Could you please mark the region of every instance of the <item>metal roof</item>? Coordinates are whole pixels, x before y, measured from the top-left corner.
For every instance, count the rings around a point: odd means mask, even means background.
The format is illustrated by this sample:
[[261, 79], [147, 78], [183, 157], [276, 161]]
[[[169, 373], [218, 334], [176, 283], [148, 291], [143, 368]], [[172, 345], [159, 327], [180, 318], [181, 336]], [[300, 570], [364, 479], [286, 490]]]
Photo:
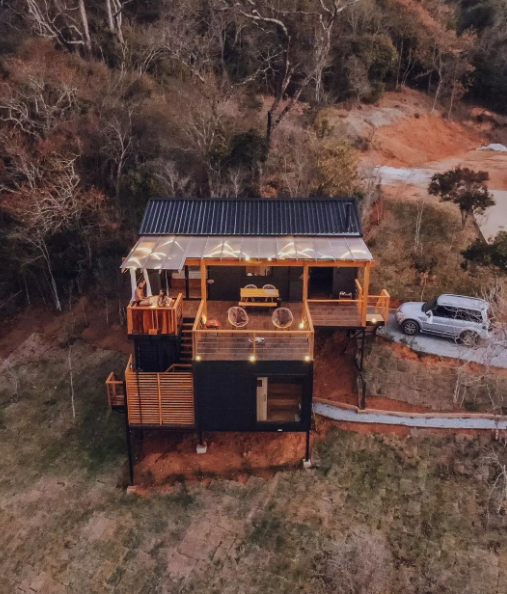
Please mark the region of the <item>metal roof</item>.
[[142, 268], [154, 270], [181, 270], [187, 259], [242, 260], [247, 265], [248, 261], [259, 260], [270, 262], [293, 260], [320, 261], [327, 261], [331, 263], [339, 261], [371, 261], [372, 257], [363, 239], [359, 237], [300, 237], [287, 236], [283, 237], [251, 236], [186, 236], [166, 235], [164, 236], [142, 236], [122, 264], [121, 268]]
[[139, 235], [248, 236], [296, 236], [360, 237], [362, 233], [356, 198], [336, 199], [187, 199], [157, 199], [149, 200], [140, 228]]

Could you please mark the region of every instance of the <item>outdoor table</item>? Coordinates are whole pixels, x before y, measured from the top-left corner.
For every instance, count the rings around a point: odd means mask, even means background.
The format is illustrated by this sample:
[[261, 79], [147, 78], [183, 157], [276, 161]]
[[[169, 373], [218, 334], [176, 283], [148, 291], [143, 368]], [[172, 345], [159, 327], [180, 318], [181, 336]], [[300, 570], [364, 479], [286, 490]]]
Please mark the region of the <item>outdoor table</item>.
[[238, 305], [245, 307], [250, 307], [254, 306], [263, 307], [277, 307], [277, 301], [280, 297], [278, 289], [248, 288], [241, 288], [240, 293], [241, 299]]

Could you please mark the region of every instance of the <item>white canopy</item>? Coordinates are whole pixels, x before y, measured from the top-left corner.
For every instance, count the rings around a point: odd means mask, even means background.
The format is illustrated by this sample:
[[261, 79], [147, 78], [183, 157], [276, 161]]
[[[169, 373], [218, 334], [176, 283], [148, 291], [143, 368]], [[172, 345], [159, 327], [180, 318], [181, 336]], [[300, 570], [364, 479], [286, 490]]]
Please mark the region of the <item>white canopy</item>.
[[346, 261], [358, 261], [373, 260], [372, 256], [362, 238], [324, 237], [268, 237], [234, 236], [230, 237], [210, 236], [142, 236], [122, 264], [121, 269], [136, 268], [159, 270], [181, 270], [188, 259], [245, 260], [279, 260]]

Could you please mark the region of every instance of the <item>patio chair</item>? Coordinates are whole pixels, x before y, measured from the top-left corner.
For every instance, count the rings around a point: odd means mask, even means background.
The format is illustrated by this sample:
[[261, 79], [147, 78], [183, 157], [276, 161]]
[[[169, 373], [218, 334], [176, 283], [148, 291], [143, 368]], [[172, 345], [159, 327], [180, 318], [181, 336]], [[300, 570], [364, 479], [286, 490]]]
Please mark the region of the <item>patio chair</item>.
[[277, 308], [273, 313], [272, 317], [272, 321], [275, 327], [279, 329], [288, 329], [292, 324], [294, 320], [293, 314], [290, 309], [286, 308]]
[[[276, 290], [276, 288], [274, 285], [270, 284], [266, 284], [262, 287], [264, 291], [265, 290]], [[267, 297], [269, 298], [265, 298], [265, 302], [269, 302], [271, 298]]]
[[249, 320], [247, 312], [242, 308], [238, 306], [234, 306], [228, 309], [228, 322], [232, 325], [234, 329], [244, 328], [248, 323]]
[[258, 287], [254, 284], [248, 284], [243, 288], [248, 289], [257, 289]]

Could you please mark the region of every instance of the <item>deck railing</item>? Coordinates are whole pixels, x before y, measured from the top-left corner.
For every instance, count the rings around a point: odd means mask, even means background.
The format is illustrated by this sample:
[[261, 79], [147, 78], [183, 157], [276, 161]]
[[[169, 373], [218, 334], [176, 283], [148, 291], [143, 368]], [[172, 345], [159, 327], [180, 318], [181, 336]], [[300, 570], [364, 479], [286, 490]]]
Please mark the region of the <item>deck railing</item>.
[[356, 298], [322, 299], [308, 299], [308, 303], [312, 311], [314, 324], [318, 326], [346, 327], [349, 326], [363, 326], [367, 324], [383, 322], [387, 323], [389, 317], [390, 297], [389, 293], [384, 289], [380, 295], [365, 295], [360, 283], [356, 278]]
[[158, 373], [154, 372], [135, 372], [132, 367], [132, 357], [130, 357], [125, 373], [128, 410], [128, 420], [131, 425], [183, 427], [192, 427], [195, 423], [193, 376], [191, 371], [182, 372], [170, 371]]
[[124, 406], [124, 390], [123, 381], [119, 380], [114, 372], [111, 372], [106, 380], [106, 387], [108, 404], [109, 408]]
[[298, 326], [298, 330], [283, 330], [279, 329], [269, 330], [239, 329], [226, 330], [205, 328], [206, 318], [206, 306], [203, 299], [197, 312], [193, 329], [193, 361], [220, 360], [240, 360], [254, 362], [258, 360], [303, 360], [308, 362], [313, 360], [314, 331], [308, 307], [304, 303], [302, 320]]
[[182, 323], [183, 315], [183, 296], [181, 292], [169, 307], [158, 307], [157, 305], [141, 306], [131, 302], [127, 308], [127, 325], [129, 334], [147, 334], [151, 335], [166, 334], [178, 334]]
[[390, 299], [390, 295], [387, 290], [383, 289], [380, 295], [369, 295], [367, 299], [368, 299], [368, 316], [371, 320], [372, 315], [381, 315], [383, 320], [386, 324], [389, 318]]

